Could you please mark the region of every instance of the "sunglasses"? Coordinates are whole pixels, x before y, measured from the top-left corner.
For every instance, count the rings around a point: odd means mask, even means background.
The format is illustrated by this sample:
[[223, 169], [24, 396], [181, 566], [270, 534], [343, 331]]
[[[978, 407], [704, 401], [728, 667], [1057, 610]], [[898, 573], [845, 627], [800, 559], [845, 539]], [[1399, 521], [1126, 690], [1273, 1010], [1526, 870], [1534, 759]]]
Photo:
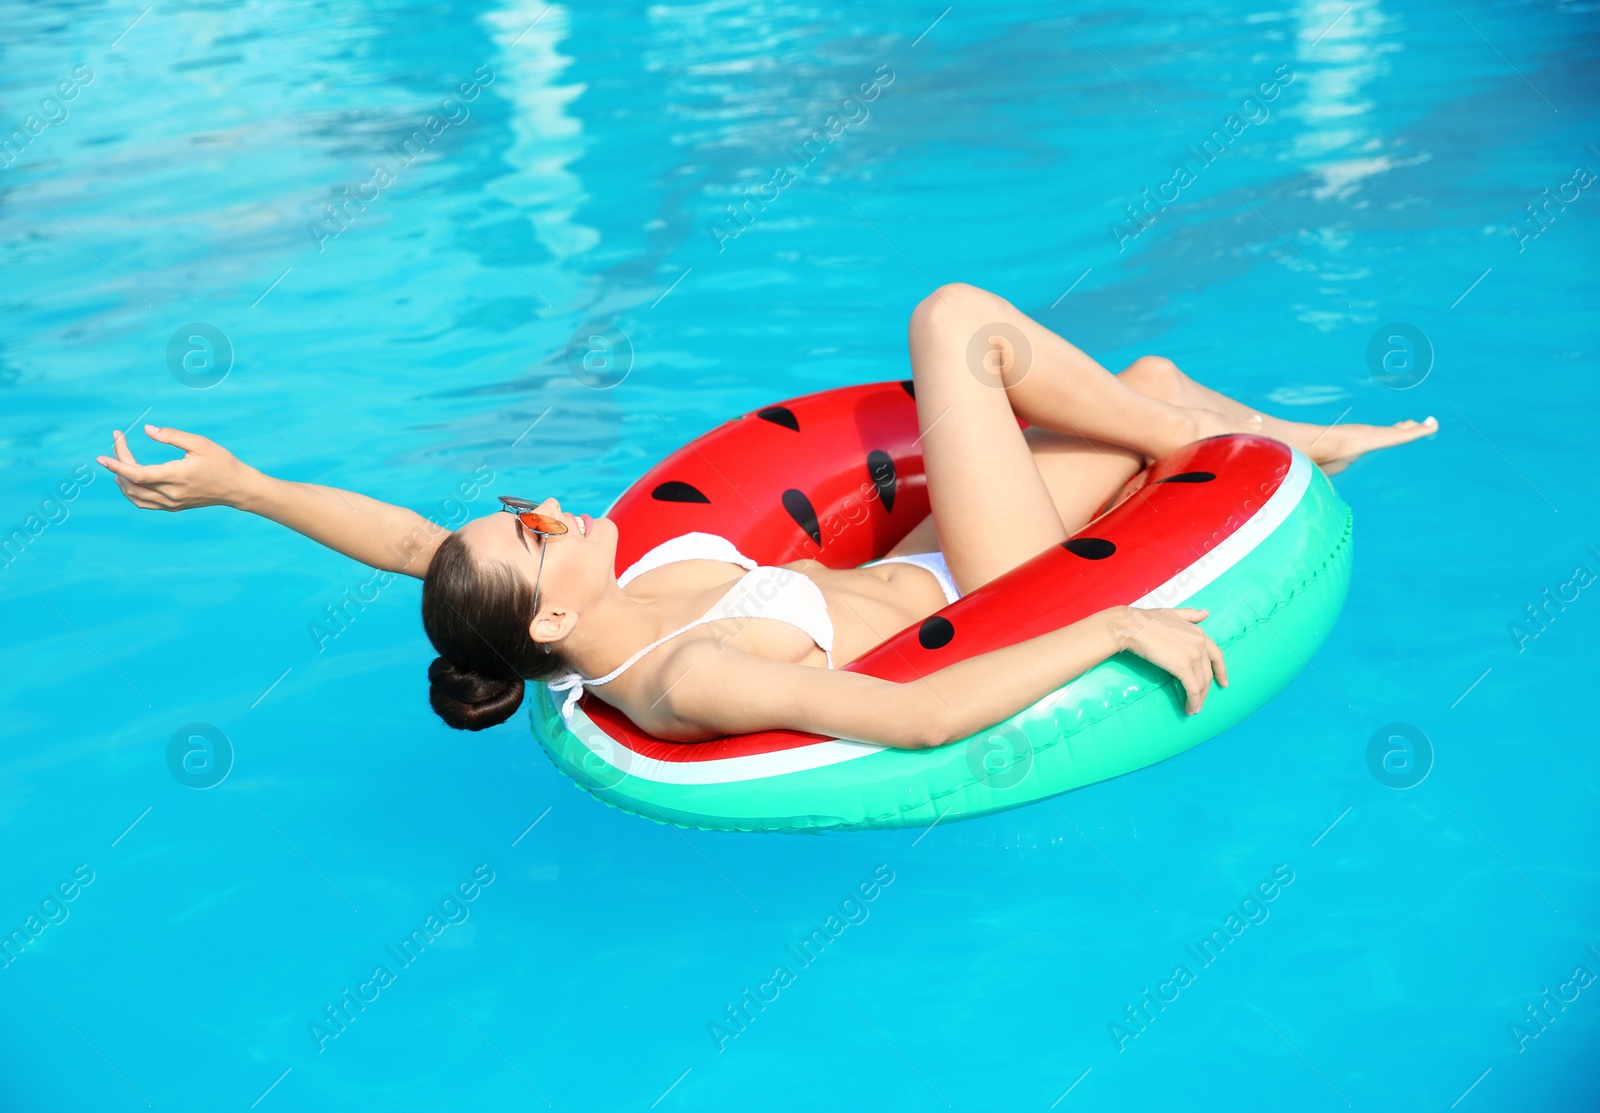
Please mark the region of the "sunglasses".
[[536, 577], [533, 598], [533, 615], [537, 617], [540, 585], [547, 539], [568, 533], [568, 527], [562, 520], [536, 512], [537, 504], [529, 500], [504, 496], [499, 496], [503, 511], [516, 515], [524, 529], [541, 537], [539, 568]]

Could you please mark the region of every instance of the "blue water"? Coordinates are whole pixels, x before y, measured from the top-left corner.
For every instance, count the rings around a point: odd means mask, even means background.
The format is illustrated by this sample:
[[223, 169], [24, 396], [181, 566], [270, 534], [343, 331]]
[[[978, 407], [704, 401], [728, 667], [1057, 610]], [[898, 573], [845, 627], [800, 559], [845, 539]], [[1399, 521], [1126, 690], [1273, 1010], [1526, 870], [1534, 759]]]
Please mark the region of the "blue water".
[[[9, 6], [0, 51], [0, 126], [23, 129], [1, 169], [0, 527], [14, 536], [1, 570], [0, 928], [28, 939], [0, 972], [0, 1108], [18, 1111], [460, 1109], [1588, 1109], [1597, 1102], [1600, 993], [1600, 916], [1594, 687], [1600, 614], [1594, 282], [1600, 166], [1595, 6], [1324, 2], [1256, 11], [1235, 3], [924, 6], [717, 5], [297, 5]], [[520, 718], [476, 737], [449, 731], [427, 709], [418, 593], [264, 522], [227, 510], [136, 512], [92, 463], [113, 430], [148, 421], [204, 433], [270, 473], [370, 492], [453, 524], [511, 492], [598, 511], [656, 458], [728, 417], [801, 391], [906, 375], [905, 320], [932, 284], [960, 280], [995, 289], [1114, 368], [1154, 352], [1251, 403], [1310, 421], [1441, 418], [1430, 442], [1359, 463], [1336, 482], [1357, 513], [1357, 568], [1344, 618], [1294, 686], [1246, 724], [1166, 764], [1020, 811], [924, 831], [787, 838], [680, 832], [601, 806], [555, 773]], [[441, 934], [403, 966], [388, 951], [434, 914]], [[1190, 951], [1242, 908], [1235, 938], [1205, 966]], [[609, 350], [571, 372], [568, 341], [607, 329]], [[806, 966], [789, 950], [833, 916], [839, 934]], [[326, 1010], [364, 984], [377, 996], [336, 1028]], [[724, 208], [759, 187], [770, 202], [736, 226]], [[809, 165], [791, 151], [840, 113]], [[845, 903], [882, 866], [873, 900]], [[174, 455], [134, 435], [141, 459]]]

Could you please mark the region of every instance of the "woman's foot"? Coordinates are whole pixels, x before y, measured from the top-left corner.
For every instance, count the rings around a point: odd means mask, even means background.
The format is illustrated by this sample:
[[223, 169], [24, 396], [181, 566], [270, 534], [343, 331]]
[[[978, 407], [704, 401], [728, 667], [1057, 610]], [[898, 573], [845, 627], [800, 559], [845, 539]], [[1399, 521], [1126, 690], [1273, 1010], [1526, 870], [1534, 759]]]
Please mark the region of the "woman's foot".
[[1355, 424], [1327, 426], [1304, 451], [1327, 474], [1332, 475], [1341, 471], [1357, 458], [1369, 451], [1403, 444], [1438, 431], [1438, 421], [1431, 415], [1422, 422], [1406, 420], [1388, 426]]
[[1304, 453], [1328, 474], [1338, 473], [1367, 451], [1398, 445], [1438, 431], [1437, 422], [1431, 417], [1422, 422], [1404, 421], [1391, 426], [1357, 425], [1320, 425], [1290, 421], [1264, 414], [1196, 382], [1163, 357], [1143, 356], [1119, 374], [1118, 379], [1134, 389], [1178, 409], [1179, 414], [1171, 423], [1170, 434], [1178, 443], [1156, 437], [1140, 447], [1148, 464], [1154, 458], [1183, 444], [1213, 436], [1235, 433], [1254, 433], [1282, 441]]
[[1437, 421], [1431, 416], [1422, 422], [1407, 420], [1388, 426], [1356, 424], [1321, 426], [1284, 420], [1256, 413], [1243, 413], [1237, 416], [1204, 409], [1187, 410], [1191, 425], [1191, 441], [1219, 435], [1242, 433], [1262, 435], [1282, 441], [1301, 451], [1329, 475], [1342, 471], [1357, 458], [1369, 451], [1396, 446], [1438, 431]]

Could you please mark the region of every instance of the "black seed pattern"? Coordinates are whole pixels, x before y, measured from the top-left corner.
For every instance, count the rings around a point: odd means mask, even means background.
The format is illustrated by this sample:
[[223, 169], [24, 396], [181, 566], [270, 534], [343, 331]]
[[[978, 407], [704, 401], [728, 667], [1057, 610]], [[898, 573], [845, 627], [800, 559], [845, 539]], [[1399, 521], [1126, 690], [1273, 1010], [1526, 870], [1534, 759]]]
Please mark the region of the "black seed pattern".
[[955, 636], [955, 628], [949, 620], [941, 615], [936, 614], [924, 620], [919, 629], [918, 640], [922, 647], [929, 650], [937, 650], [949, 644]]
[[803, 492], [792, 488], [784, 491], [781, 497], [782, 504], [796, 524], [811, 537], [812, 541], [820, 546], [822, 542], [820, 529], [815, 511], [810, 501]]
[[793, 412], [784, 406], [771, 406], [757, 412], [758, 417], [771, 423], [785, 427], [796, 432], [800, 432], [800, 426], [797, 418]]
[[1075, 555], [1090, 560], [1102, 560], [1114, 554], [1116, 550], [1115, 544], [1108, 540], [1089, 537], [1071, 538], [1062, 544], [1064, 548]]
[[710, 500], [705, 494], [690, 484], [679, 481], [667, 481], [657, 486], [652, 492], [652, 498], [658, 501], [684, 503], [694, 503], [709, 504]]
[[880, 450], [872, 450], [867, 456], [867, 469], [887, 512], [892, 513], [897, 487], [897, 476], [893, 460], [887, 453]]
[[899, 384], [905, 392], [915, 400], [915, 389], [913, 380], [900, 380]]
[[1155, 481], [1157, 483], [1204, 483], [1213, 481], [1216, 477], [1214, 473], [1206, 471], [1194, 471], [1175, 474]]

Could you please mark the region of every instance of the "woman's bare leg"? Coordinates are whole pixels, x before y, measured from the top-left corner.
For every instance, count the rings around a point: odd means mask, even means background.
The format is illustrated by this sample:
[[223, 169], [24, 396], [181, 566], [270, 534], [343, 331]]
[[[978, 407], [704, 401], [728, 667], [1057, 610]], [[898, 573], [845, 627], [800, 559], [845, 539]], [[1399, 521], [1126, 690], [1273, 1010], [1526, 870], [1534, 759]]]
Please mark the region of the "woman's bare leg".
[[[1226, 432], [1246, 431], [1241, 422], [1221, 413], [1187, 407], [1135, 389], [1066, 340], [1036, 322], [998, 295], [960, 283], [942, 286], [919, 305], [912, 319], [913, 365], [915, 370], [919, 339], [925, 355], [962, 372], [972, 382], [1009, 397], [1013, 413], [1030, 423], [1095, 441], [1134, 449], [1147, 458], [1158, 457], [1201, 437]], [[943, 411], [934, 409], [925, 420], [935, 420]]]
[[[934, 526], [955, 580], [964, 592], [978, 587], [1069, 535], [1053, 493], [1015, 421], [1019, 417], [1034, 426], [1074, 435], [1089, 444], [1127, 449], [1146, 462], [1204, 436], [1235, 432], [1263, 433], [1294, 444], [1332, 472], [1366, 450], [1398, 443], [1436, 431], [1436, 423], [1406, 422], [1396, 426], [1313, 426], [1270, 418], [1189, 379], [1168, 361], [1147, 357], [1115, 376], [1072, 344], [1032, 320], [998, 296], [960, 283], [936, 289], [913, 313], [909, 338]], [[1073, 466], [1062, 482], [1074, 481], [1083, 469]]]
[[1147, 356], [1115, 376], [1072, 344], [1036, 322], [998, 295], [960, 283], [943, 286], [919, 307], [918, 315], [945, 320], [950, 342], [976, 377], [985, 377], [1011, 395], [1013, 411], [1029, 423], [1138, 451], [1149, 461], [1201, 437], [1234, 432], [1259, 433], [1286, 441], [1332, 472], [1366, 451], [1399, 444], [1436, 431], [1437, 423], [1405, 421], [1392, 426], [1354, 425], [1323, 426], [1282, 420], [1256, 411], [1183, 375], [1169, 360]]
[[1138, 391], [1185, 408], [1215, 412], [1248, 428], [1255, 422], [1255, 431], [1294, 446], [1331, 474], [1338, 471], [1367, 451], [1402, 444], [1437, 431], [1437, 422], [1430, 418], [1422, 422], [1407, 419], [1390, 426], [1355, 424], [1329, 426], [1289, 421], [1259, 412], [1189, 378], [1170, 359], [1145, 355], [1118, 374], [1118, 378]]
[[[1108, 466], [1104, 453], [1086, 445], [1057, 449], [1060, 488], [1096, 508], [1130, 475], [1143, 455], [1159, 455], [1195, 438], [1197, 425], [1186, 410], [1131, 389], [1064, 340], [1028, 320], [1001, 299], [969, 286], [945, 286], [920, 304], [912, 317], [909, 335], [917, 407], [935, 531], [953, 577], [963, 592], [972, 591], [1070, 535], [1018, 419], [1131, 450], [1121, 467]], [[989, 343], [990, 328], [998, 325], [1027, 347], [1030, 370], [1022, 370], [1006, 343]], [[1098, 487], [1107, 488], [1096, 502], [1094, 492]]]
[[[1117, 492], [1145, 465], [1141, 455], [1134, 451], [1032, 426], [1024, 432], [1033, 462], [1045, 484], [1058, 517], [1067, 533], [1075, 533], [1093, 519]], [[893, 556], [940, 551], [935, 521], [930, 514], [887, 554]]]

